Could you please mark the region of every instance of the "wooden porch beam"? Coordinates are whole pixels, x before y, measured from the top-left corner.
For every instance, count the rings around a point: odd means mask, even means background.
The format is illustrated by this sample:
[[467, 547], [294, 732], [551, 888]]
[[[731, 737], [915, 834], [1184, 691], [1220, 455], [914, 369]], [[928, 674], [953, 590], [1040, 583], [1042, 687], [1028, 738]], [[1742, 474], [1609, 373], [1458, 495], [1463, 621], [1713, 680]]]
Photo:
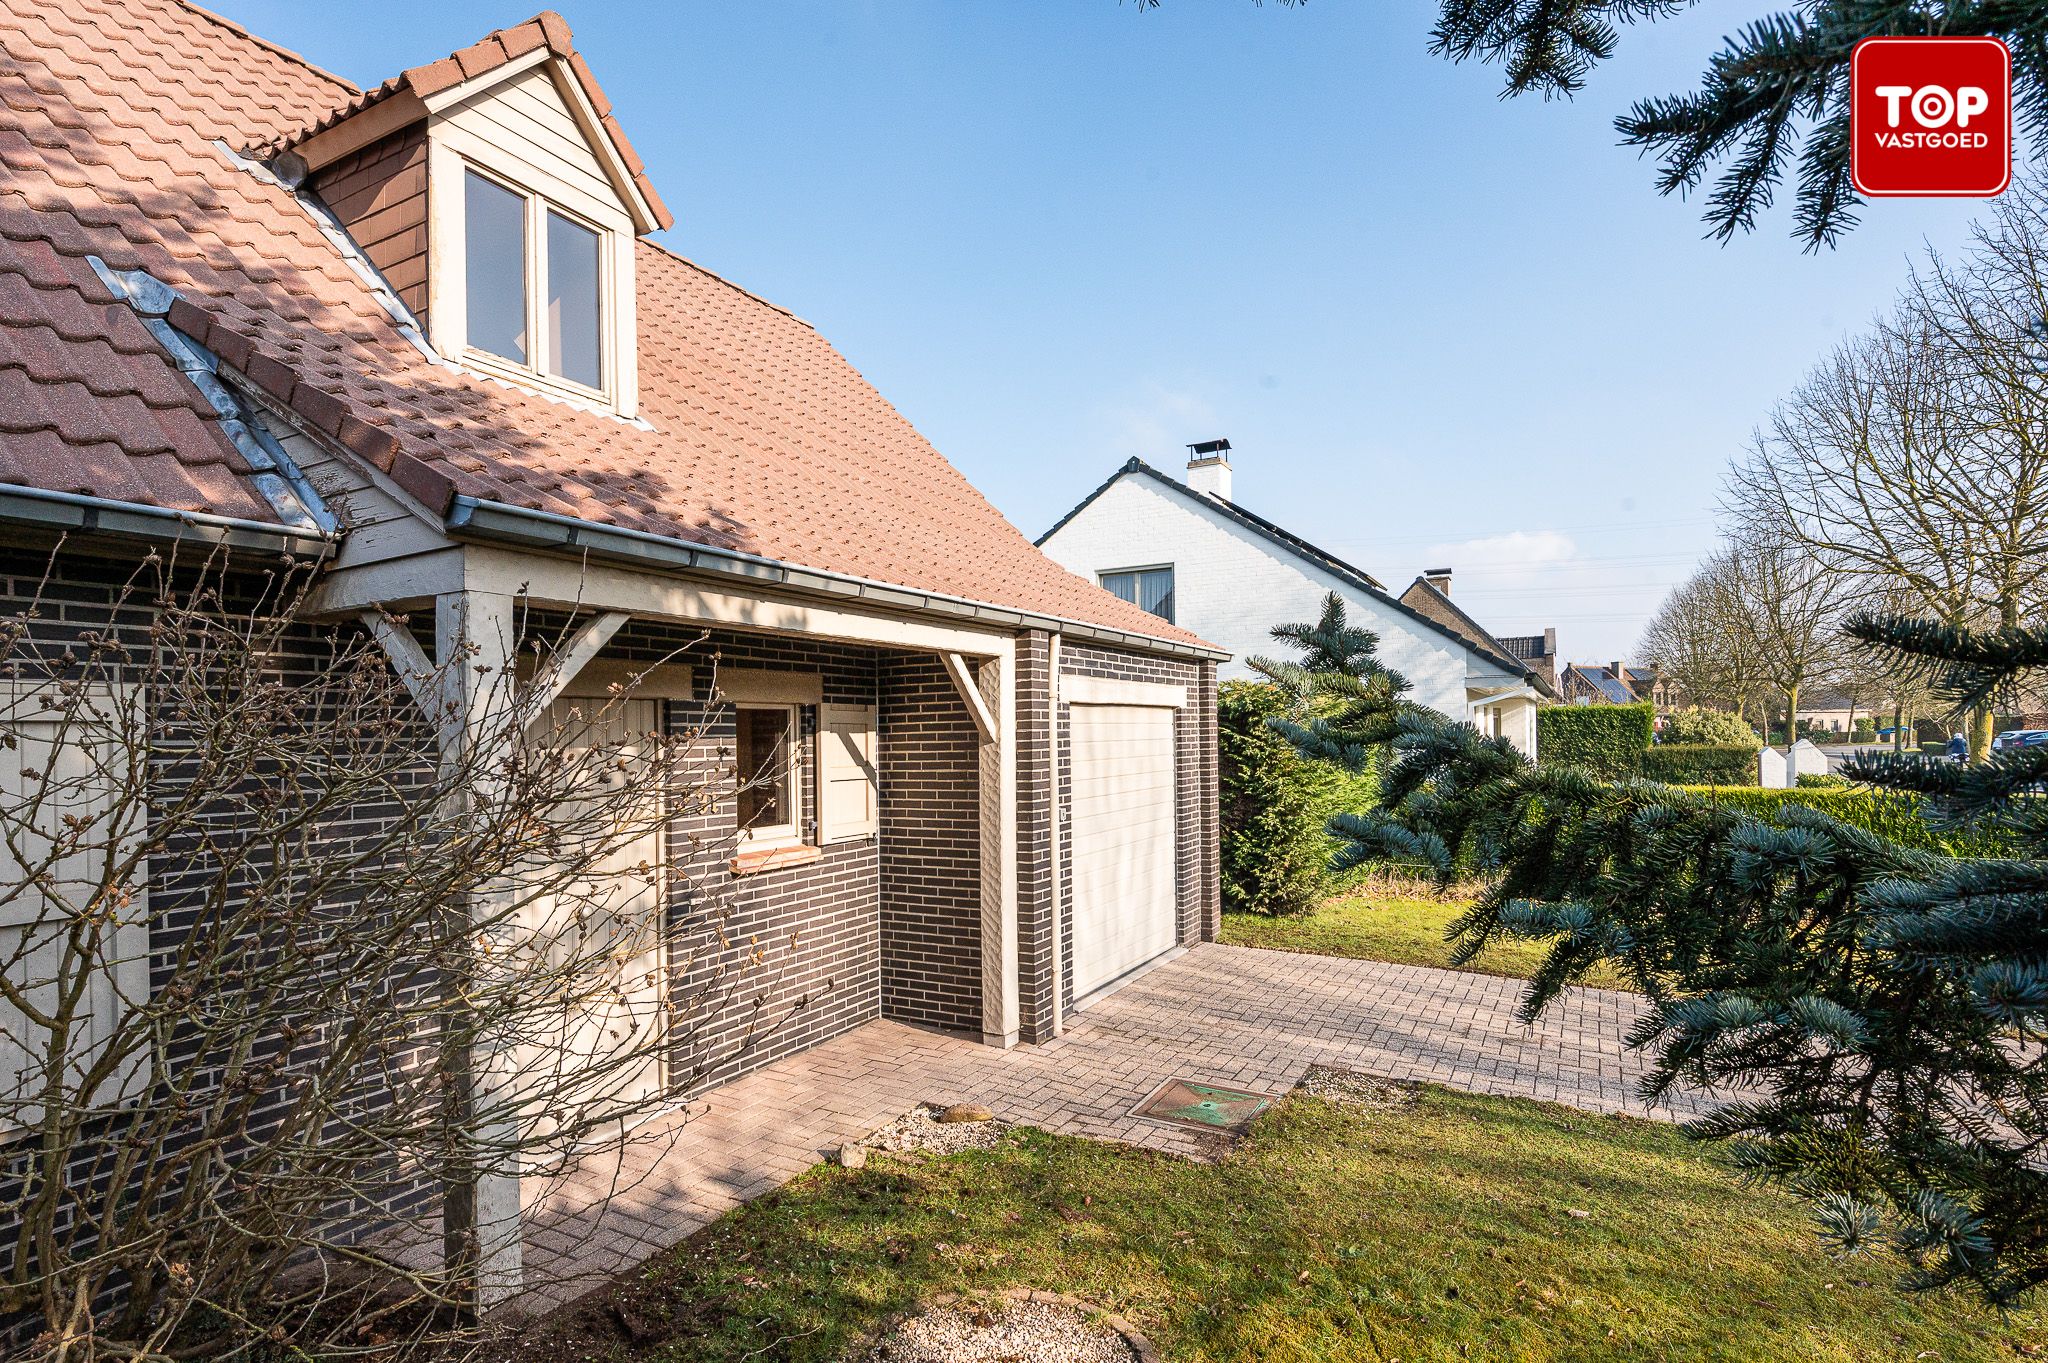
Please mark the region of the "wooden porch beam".
[[388, 613], [376, 608], [358, 612], [358, 617], [383, 649], [416, 704], [438, 725], [445, 699], [441, 693], [436, 668], [417, 639]]
[[983, 744], [995, 744], [1000, 736], [999, 727], [962, 655], [954, 652], [946, 652], [942, 657], [951, 680], [973, 719]]
[[631, 618], [628, 613], [613, 611], [599, 614], [581, 626], [566, 643], [543, 662], [527, 687], [520, 701], [523, 724], [529, 725], [542, 715]]

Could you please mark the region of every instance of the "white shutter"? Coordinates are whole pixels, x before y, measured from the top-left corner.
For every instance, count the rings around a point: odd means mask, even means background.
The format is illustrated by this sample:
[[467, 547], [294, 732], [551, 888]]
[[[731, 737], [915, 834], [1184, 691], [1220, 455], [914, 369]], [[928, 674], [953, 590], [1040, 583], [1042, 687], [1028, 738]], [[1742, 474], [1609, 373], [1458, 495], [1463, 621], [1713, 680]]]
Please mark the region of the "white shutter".
[[[0, 734], [13, 738], [12, 746], [0, 745], [0, 803], [28, 824], [5, 829], [13, 843], [0, 838], [0, 883], [19, 889], [0, 908], [0, 966], [37, 1008], [48, 1008], [60, 994], [60, 976], [73, 981], [83, 969], [92, 971], [73, 1024], [72, 1074], [77, 1079], [113, 1039], [130, 1005], [142, 1002], [149, 986], [149, 921], [146, 884], [136, 885], [117, 922], [102, 932], [97, 961], [66, 957], [71, 930], [78, 912], [108, 907], [97, 889], [108, 868], [110, 835], [140, 836], [141, 828], [119, 830], [109, 827], [127, 765], [122, 754], [108, 748], [102, 726], [63, 728], [61, 711], [42, 710], [34, 695], [17, 692], [0, 717]], [[0, 997], [0, 1096], [8, 1100], [3, 1120], [34, 1122], [38, 1108], [16, 1104], [39, 1085], [46, 1033]], [[49, 891], [25, 885], [27, 867], [43, 865], [56, 836], [71, 818], [90, 825], [82, 847], [51, 865]], [[140, 1048], [91, 1100], [106, 1101], [133, 1097], [143, 1058]], [[94, 695], [92, 705], [109, 705], [111, 696]]]
[[872, 706], [828, 704], [819, 709], [820, 793], [820, 842], [844, 841], [875, 835], [879, 826], [879, 786], [877, 766], [877, 708]]

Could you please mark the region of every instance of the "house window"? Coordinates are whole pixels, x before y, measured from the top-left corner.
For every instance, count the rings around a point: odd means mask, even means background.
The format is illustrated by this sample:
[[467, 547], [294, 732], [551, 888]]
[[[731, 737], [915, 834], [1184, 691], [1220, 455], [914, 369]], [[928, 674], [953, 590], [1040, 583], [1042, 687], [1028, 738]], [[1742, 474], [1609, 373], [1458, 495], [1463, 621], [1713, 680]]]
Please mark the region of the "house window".
[[469, 346], [523, 366], [528, 364], [526, 207], [522, 196], [472, 171], [466, 175], [465, 204], [466, 243], [465, 248]]
[[740, 705], [735, 710], [739, 826], [743, 842], [755, 843], [796, 840], [798, 815], [795, 753], [799, 707], [792, 705]]
[[[605, 381], [603, 349], [603, 234], [541, 199], [468, 168], [464, 173], [464, 283], [467, 348], [535, 374], [591, 390], [602, 390]], [[537, 312], [542, 325], [532, 325]]]
[[590, 388], [601, 387], [600, 290], [600, 234], [550, 209], [547, 213], [547, 350], [554, 374]]
[[1120, 570], [1100, 574], [1100, 585], [1115, 596], [1138, 605], [1146, 611], [1170, 622], [1174, 620], [1173, 583], [1173, 569], [1170, 565], [1156, 568]]

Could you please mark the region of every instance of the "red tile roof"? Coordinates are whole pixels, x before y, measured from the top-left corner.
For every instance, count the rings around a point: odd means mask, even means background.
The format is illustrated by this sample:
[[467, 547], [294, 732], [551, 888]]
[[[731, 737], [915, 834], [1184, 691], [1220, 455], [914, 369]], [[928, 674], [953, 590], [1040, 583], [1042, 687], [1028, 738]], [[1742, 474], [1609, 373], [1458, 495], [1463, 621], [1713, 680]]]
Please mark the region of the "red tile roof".
[[407, 342], [369, 288], [291, 194], [240, 166], [219, 148], [275, 145], [314, 125], [357, 95], [352, 86], [180, 0], [0, 0], [0, 385], [0, 481], [140, 501], [176, 509], [272, 519], [198, 393], [161, 358], [132, 314], [99, 283], [84, 258], [95, 254], [114, 270], [143, 269], [181, 294], [180, 323], [271, 393], [303, 391], [315, 419], [374, 462], [470, 496], [732, 549], [809, 567], [1184, 642], [1193, 636], [1101, 591], [1044, 558], [808, 324], [647, 241], [638, 244], [640, 409], [653, 431], [434, 364]]

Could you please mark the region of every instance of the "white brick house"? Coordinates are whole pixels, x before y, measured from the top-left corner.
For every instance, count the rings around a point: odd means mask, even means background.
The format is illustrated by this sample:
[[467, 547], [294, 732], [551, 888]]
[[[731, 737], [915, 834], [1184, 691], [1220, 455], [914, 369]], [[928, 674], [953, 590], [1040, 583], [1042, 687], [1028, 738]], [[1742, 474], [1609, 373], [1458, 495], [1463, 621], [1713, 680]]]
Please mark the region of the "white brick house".
[[1133, 457], [1037, 541], [1040, 548], [1056, 562], [1230, 651], [1234, 657], [1219, 670], [1224, 679], [1254, 676], [1246, 661], [1252, 655], [1285, 656], [1270, 635], [1275, 624], [1316, 619], [1326, 594], [1338, 592], [1353, 622], [1378, 633], [1378, 657], [1410, 681], [1412, 699], [1455, 718], [1469, 720], [1534, 755], [1536, 703], [1555, 698], [1547, 681], [1502, 650], [1487, 647], [1483, 630], [1475, 638], [1399, 600], [1369, 575], [1233, 502], [1227, 441], [1194, 446], [1185, 484]]

